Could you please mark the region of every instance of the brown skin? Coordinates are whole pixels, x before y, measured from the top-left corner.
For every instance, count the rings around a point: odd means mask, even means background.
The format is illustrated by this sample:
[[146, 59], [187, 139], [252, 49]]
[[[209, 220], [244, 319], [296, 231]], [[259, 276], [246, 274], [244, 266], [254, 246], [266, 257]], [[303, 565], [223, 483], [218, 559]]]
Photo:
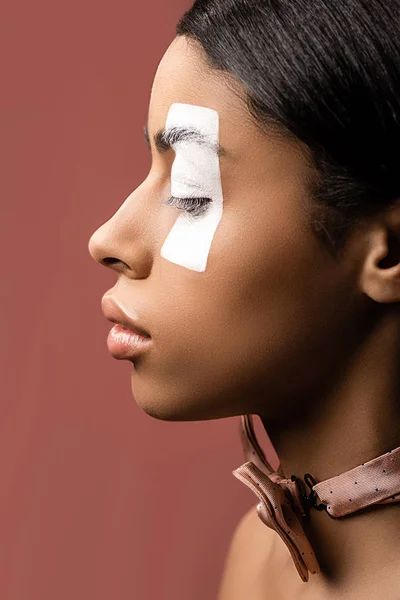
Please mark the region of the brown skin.
[[[208, 68], [202, 48], [181, 37], [172, 41], [157, 69], [151, 95], [148, 124], [152, 156], [151, 170], [142, 184], [129, 195], [115, 214], [92, 235], [88, 247], [93, 258], [115, 270], [119, 278], [111, 293], [124, 305], [137, 313], [139, 324], [152, 335], [154, 346], [136, 361], [130, 381], [136, 402], [148, 414], [158, 419], [183, 421], [217, 419], [248, 413], [260, 415], [287, 475], [309, 472], [318, 480], [328, 478], [400, 445], [399, 419], [400, 389], [398, 362], [400, 354], [399, 318], [400, 268], [396, 242], [400, 236], [400, 210], [397, 205], [363, 222], [353, 231], [340, 258], [332, 256], [313, 233], [310, 224], [310, 183], [315, 175], [309, 163], [307, 148], [299, 142], [270, 135], [257, 129], [246, 108], [239, 83]], [[159, 156], [152, 136], [164, 126], [170, 105], [176, 101], [216, 109], [220, 120], [220, 144], [226, 148], [228, 156], [219, 158], [224, 201], [223, 214], [212, 243], [205, 273], [195, 272], [160, 257], [161, 248], [180, 210], [162, 203], [170, 194], [170, 173], [175, 151]], [[310, 592], [317, 585], [326, 592], [355, 588], [367, 573], [382, 568], [387, 558], [400, 558], [400, 504], [394, 504], [337, 522], [314, 510], [309, 533], [323, 568], [321, 576], [311, 576], [309, 583], [298, 582]]]

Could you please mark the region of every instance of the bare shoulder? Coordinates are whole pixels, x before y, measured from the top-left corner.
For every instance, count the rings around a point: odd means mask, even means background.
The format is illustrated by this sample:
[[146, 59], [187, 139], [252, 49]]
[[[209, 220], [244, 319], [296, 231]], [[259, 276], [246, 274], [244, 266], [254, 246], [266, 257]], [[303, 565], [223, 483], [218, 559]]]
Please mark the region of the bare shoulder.
[[278, 536], [276, 532], [264, 525], [258, 516], [256, 506], [254, 506], [241, 517], [233, 533], [225, 562], [217, 600], [269, 600], [278, 600], [279, 596], [273, 582], [274, 564], [276, 557], [275, 551]]

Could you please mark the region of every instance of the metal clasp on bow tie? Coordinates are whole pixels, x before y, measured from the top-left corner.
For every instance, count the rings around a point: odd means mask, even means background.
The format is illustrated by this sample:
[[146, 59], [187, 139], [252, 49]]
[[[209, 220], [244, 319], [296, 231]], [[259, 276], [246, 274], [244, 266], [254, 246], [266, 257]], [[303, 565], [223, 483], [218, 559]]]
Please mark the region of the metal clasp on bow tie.
[[310, 493], [307, 495], [304, 491], [304, 483], [301, 478], [294, 475], [291, 476], [292, 482], [297, 480], [300, 485], [302, 496], [305, 502], [308, 509], [312, 507], [319, 511], [325, 510], [330, 517], [334, 518], [327, 509], [327, 504], [321, 502], [317, 504], [318, 497], [316, 492], [311, 488], [318, 483], [310, 473], [304, 474], [304, 479], [306, 483], [310, 489]]

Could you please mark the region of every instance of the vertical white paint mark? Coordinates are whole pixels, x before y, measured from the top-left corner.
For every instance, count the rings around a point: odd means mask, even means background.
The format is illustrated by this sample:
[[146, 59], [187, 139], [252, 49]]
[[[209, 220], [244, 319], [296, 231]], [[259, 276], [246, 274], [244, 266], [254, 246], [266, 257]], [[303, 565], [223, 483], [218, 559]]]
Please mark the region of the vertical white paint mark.
[[[212, 150], [193, 141], [180, 141], [173, 146], [176, 154], [171, 171], [171, 196], [184, 197], [188, 195], [210, 198], [212, 202], [208, 205], [203, 215], [195, 218], [183, 212], [178, 216], [161, 249], [161, 256], [170, 261], [195, 271], [201, 272], [205, 271], [212, 241], [216, 230], [222, 216], [223, 204], [219, 157]], [[165, 128], [184, 126], [197, 128], [203, 134], [217, 147], [219, 140], [219, 113], [211, 108], [174, 102], [170, 107], [166, 121]]]

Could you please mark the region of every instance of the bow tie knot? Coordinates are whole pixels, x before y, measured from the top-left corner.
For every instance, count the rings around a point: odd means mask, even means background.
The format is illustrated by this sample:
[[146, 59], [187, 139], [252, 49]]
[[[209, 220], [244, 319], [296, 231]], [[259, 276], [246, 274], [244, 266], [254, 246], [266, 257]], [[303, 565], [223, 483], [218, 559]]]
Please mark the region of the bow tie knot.
[[268, 476], [256, 466], [253, 462], [249, 461], [234, 470], [233, 475], [251, 489], [256, 495], [260, 501], [257, 507], [258, 516], [265, 525], [276, 531], [287, 546], [300, 576], [303, 581], [308, 581], [310, 573], [320, 573], [320, 567], [305, 533], [300, 520], [305, 515], [301, 492], [297, 480], [282, 478], [278, 473], [272, 472]]

